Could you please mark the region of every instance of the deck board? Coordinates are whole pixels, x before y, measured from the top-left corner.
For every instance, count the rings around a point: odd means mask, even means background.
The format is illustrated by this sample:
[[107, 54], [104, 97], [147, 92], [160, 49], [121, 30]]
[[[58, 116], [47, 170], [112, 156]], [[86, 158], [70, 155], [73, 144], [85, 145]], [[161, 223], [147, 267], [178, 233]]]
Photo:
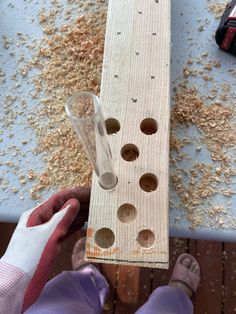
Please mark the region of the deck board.
[[101, 267], [101, 272], [105, 275], [110, 288], [108, 297], [104, 306], [103, 313], [106, 314], [110, 313], [114, 313], [115, 308], [116, 304], [116, 295], [117, 275], [117, 271], [118, 267], [117, 265], [109, 264], [102, 264]]
[[195, 311], [195, 313], [214, 314], [222, 314], [222, 274], [223, 270], [222, 261], [222, 243], [218, 242], [200, 241], [190, 240], [189, 245], [189, 252], [197, 258], [201, 266], [201, 280], [199, 288], [196, 295], [193, 300]]
[[225, 243], [224, 246], [223, 255], [223, 259], [224, 273], [223, 271], [224, 278], [223, 276], [224, 284], [224, 300], [223, 304], [224, 308], [224, 312], [225, 314], [230, 313], [236, 313], [236, 244], [229, 243]]
[[[168, 284], [169, 280], [175, 261], [179, 254], [186, 252], [193, 254], [199, 260], [201, 267], [202, 277], [199, 289], [197, 294], [193, 299], [195, 314], [216, 314], [220, 313], [229, 314], [234, 313], [236, 308], [236, 244], [225, 244], [218, 242], [202, 241], [198, 241], [186, 239], [170, 239], [170, 266], [169, 270], [165, 270], [142, 268], [135, 267], [132, 271], [132, 267], [121, 266], [119, 273], [119, 277], [117, 282], [115, 298], [114, 300], [115, 304], [114, 310], [108, 313], [123, 314], [132, 314], [147, 300], [150, 293], [159, 286]], [[221, 285], [225, 284], [225, 289]]]
[[169, 270], [165, 270], [155, 269], [153, 272], [153, 290], [158, 287], [164, 285], [168, 284], [170, 276], [174, 266], [176, 258], [181, 254], [185, 252], [186, 252], [188, 243], [187, 239], [184, 239], [170, 238], [169, 242], [170, 252], [170, 257]]
[[149, 268], [138, 267], [126, 266], [119, 266], [119, 276], [117, 286], [117, 293], [116, 308], [115, 313], [119, 314], [128, 313], [134, 313], [140, 306], [146, 302], [149, 296], [151, 289], [151, 269]]

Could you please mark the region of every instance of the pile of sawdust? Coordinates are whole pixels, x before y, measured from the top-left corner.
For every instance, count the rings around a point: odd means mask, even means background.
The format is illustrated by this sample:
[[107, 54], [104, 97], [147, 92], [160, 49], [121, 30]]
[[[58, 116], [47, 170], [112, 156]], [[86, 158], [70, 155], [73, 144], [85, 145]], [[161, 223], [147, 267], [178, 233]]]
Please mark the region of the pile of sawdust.
[[[221, 216], [227, 212], [226, 208], [221, 205], [211, 205], [211, 197], [219, 193], [226, 197], [230, 197], [235, 193], [228, 187], [232, 177], [236, 175], [236, 170], [228, 152], [228, 147], [234, 147], [236, 143], [236, 132], [235, 127], [231, 120], [234, 116], [234, 111], [233, 106], [226, 106], [221, 103], [213, 103], [207, 106], [199, 96], [195, 88], [187, 88], [186, 84], [182, 84], [175, 96], [175, 104], [172, 109], [171, 118], [171, 130], [170, 145], [171, 151], [177, 151], [177, 158], [171, 159], [171, 163], [174, 167], [170, 176], [172, 185], [180, 200], [180, 207], [186, 211], [187, 217], [191, 224], [192, 229], [205, 223], [206, 217], [210, 217], [209, 221], [212, 227], [224, 227], [225, 220]], [[187, 145], [192, 143], [186, 139], [179, 140], [174, 134], [175, 128], [179, 125], [184, 125], [187, 127], [194, 124], [201, 133], [200, 137], [201, 143], [205, 143], [211, 155], [211, 159], [218, 162], [218, 166], [213, 163], [201, 163], [196, 161], [191, 169], [184, 169], [177, 166], [177, 161], [187, 157], [181, 154], [181, 150], [187, 143]], [[222, 188], [222, 184], [226, 184], [226, 188]]]
[[30, 125], [34, 128], [39, 139], [39, 146], [37, 152], [46, 152], [47, 156], [44, 159], [46, 163], [46, 169], [43, 173], [38, 175], [38, 182], [31, 192], [31, 196], [35, 199], [39, 197], [39, 192], [46, 187], [53, 186], [59, 188], [90, 184], [92, 168], [73, 129], [65, 113], [65, 102], [67, 97], [78, 91], [89, 91], [99, 94], [103, 54], [106, 17], [106, 4], [98, 6], [96, 12], [87, 14], [78, 18], [75, 24], [62, 26], [57, 32], [44, 38], [44, 45], [39, 48], [37, 54], [29, 65], [32, 69], [36, 67], [40, 69], [40, 74], [35, 75], [34, 82], [36, 94], [39, 99], [42, 91], [45, 98], [41, 100], [41, 104], [37, 118], [29, 120]]
[[229, 161], [228, 156], [225, 152], [225, 147], [233, 147], [236, 143], [236, 133], [230, 121], [233, 116], [234, 112], [233, 108], [229, 106], [225, 106], [220, 103], [214, 103], [209, 106], [205, 105], [202, 99], [198, 96], [195, 88], [187, 88], [186, 86], [182, 86], [179, 92], [176, 93], [175, 104], [172, 110], [171, 123], [172, 129], [179, 123], [193, 124], [197, 126], [200, 131], [203, 135], [203, 140], [207, 145], [208, 148], [211, 153], [212, 160], [217, 160], [227, 164]]
[[[209, 201], [211, 197], [220, 192], [219, 185], [225, 181], [224, 174], [224, 168], [215, 168], [213, 165], [196, 162], [192, 168], [188, 170], [178, 168], [172, 171], [170, 178], [174, 189], [177, 193], [179, 197], [181, 202], [181, 206], [186, 212], [187, 218], [190, 222], [192, 229], [199, 225], [204, 225], [206, 217], [212, 216], [209, 222], [213, 228], [215, 224], [215, 219], [217, 214], [224, 214], [228, 211], [222, 206], [212, 206], [211, 201]], [[225, 191], [221, 191], [226, 196], [230, 196], [234, 193], [229, 190]]]
[[213, 1], [215, 2], [210, 2], [208, 5], [208, 11], [213, 14], [216, 19], [220, 19], [223, 14], [224, 11], [226, 7], [227, 2], [217, 2]]

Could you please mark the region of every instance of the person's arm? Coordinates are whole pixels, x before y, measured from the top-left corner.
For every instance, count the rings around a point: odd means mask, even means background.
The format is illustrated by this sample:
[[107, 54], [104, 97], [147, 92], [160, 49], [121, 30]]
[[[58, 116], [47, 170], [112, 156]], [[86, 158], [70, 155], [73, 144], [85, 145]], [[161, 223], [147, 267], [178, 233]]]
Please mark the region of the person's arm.
[[15, 314], [22, 313], [35, 302], [44, 286], [47, 281], [54, 264], [56, 257], [60, 250], [62, 241], [69, 235], [83, 226], [88, 217], [88, 213], [90, 194], [90, 188], [76, 188], [62, 191], [54, 195], [47, 201], [32, 210], [24, 212], [21, 217], [7, 249], [0, 261], [0, 314], [10, 313]]

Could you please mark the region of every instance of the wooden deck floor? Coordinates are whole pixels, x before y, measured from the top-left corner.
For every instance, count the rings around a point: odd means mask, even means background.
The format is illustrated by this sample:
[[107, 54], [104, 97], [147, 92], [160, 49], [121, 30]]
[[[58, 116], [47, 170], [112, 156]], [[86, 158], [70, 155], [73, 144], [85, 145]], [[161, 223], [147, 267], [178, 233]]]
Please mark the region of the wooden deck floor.
[[[102, 264], [102, 269], [110, 285], [110, 294], [104, 309], [104, 313], [109, 314], [132, 314], [147, 300], [149, 295], [156, 287], [167, 284], [175, 261], [177, 256], [185, 251], [195, 255], [201, 264], [202, 278], [198, 292], [193, 301], [195, 310], [194, 314], [222, 314], [220, 313], [231, 314], [236, 313], [236, 244], [215, 242], [188, 240], [190, 239], [170, 239], [170, 269], [166, 271], [144, 268], [109, 265]], [[78, 236], [74, 235], [63, 244], [63, 247], [52, 275], [54, 276], [62, 271], [71, 269], [70, 258], [73, 246]], [[4, 251], [14, 229], [13, 225], [0, 224], [1, 235], [0, 239], [0, 256]]]
[[236, 244], [203, 241], [199, 241], [184, 239], [170, 239], [170, 267], [169, 271], [153, 270], [142, 268], [106, 266], [105, 270], [111, 287], [112, 287], [107, 306], [105, 308], [104, 313], [110, 313], [125, 314], [133, 313], [147, 300], [149, 295], [156, 287], [167, 284], [175, 261], [177, 256], [184, 252], [188, 252], [196, 256], [200, 263], [202, 272], [202, 278], [198, 292], [193, 301], [196, 314], [218, 314], [222, 313], [231, 314], [236, 313]]
[[[148, 298], [151, 292], [159, 286], [168, 284], [169, 278], [176, 259], [178, 255], [184, 252], [188, 252], [194, 255], [200, 261], [202, 277], [197, 295], [193, 299], [195, 314], [231, 314], [236, 313], [236, 244], [204, 241], [198, 241], [186, 239], [170, 239], [170, 270], [161, 270], [135, 267], [119, 266], [104, 264], [102, 266], [102, 270], [106, 277], [110, 285], [110, 294], [103, 312], [105, 314], [133, 314]], [[69, 239], [64, 245], [56, 266], [54, 274], [59, 273], [63, 270], [71, 268], [70, 261], [70, 256], [76, 237]]]

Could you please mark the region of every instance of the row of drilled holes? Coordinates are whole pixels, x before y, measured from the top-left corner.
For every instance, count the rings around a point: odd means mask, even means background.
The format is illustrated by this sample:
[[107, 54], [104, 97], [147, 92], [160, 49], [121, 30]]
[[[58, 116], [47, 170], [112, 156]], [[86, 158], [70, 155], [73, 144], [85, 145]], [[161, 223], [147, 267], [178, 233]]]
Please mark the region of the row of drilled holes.
[[[95, 235], [95, 241], [98, 246], [105, 249], [110, 248], [114, 244], [115, 240], [115, 236], [112, 230], [108, 228], [102, 228], [97, 231]], [[117, 215], [119, 220], [123, 223], [129, 223], [135, 220], [137, 213], [136, 209], [133, 205], [129, 204], [124, 204], [119, 207]], [[139, 181], [139, 184], [142, 190], [146, 192], [151, 192], [157, 189], [158, 183], [157, 177], [151, 173], [147, 173], [142, 176]], [[146, 248], [150, 247], [154, 244], [155, 237], [152, 231], [148, 229], [140, 230], [136, 239], [140, 246]], [[123, 159], [127, 161], [133, 161], [137, 159], [139, 155], [139, 151], [137, 147], [133, 144], [127, 144], [122, 148], [121, 153]], [[151, 135], [156, 133], [158, 129], [157, 121], [151, 118], [147, 118], [142, 121], [140, 125], [140, 129], [143, 133], [147, 135]], [[110, 135], [119, 132], [120, 128], [120, 124], [119, 121], [113, 118], [110, 118], [105, 121], [107, 132]]]
[[[103, 228], [98, 230], [95, 234], [95, 241], [98, 246], [104, 249], [108, 249], [109, 248], [114, 244], [115, 240], [115, 236], [112, 230], [108, 228]], [[140, 246], [144, 248], [149, 248], [154, 244], [155, 238], [154, 234], [151, 230], [147, 229], [144, 229], [139, 232], [137, 237], [136, 239]]]
[[[147, 135], [151, 135], [156, 133], [158, 129], [158, 124], [156, 120], [151, 118], [147, 118], [143, 120], [140, 125], [140, 129], [143, 133]], [[110, 118], [105, 121], [107, 132], [108, 134], [112, 134], [117, 133], [120, 131], [120, 125], [119, 121], [113, 118]]]
[[[140, 179], [139, 184], [142, 190], [146, 192], [151, 192], [157, 189], [158, 183], [157, 177], [153, 174], [149, 173], [143, 175]], [[126, 144], [121, 150], [121, 155], [123, 159], [129, 162], [134, 161], [139, 157], [139, 151], [137, 146], [133, 144]], [[145, 134], [147, 135], [151, 135], [156, 133], [158, 128], [158, 125], [156, 120], [151, 118], [146, 118], [141, 122], [140, 127], [141, 131]], [[119, 121], [113, 118], [110, 118], [105, 121], [107, 132], [109, 134], [113, 134], [119, 132], [120, 129], [120, 125]]]
[[[115, 238], [114, 234], [111, 229], [107, 228], [102, 228], [97, 231], [95, 235], [95, 241], [98, 246], [105, 249], [110, 247], [114, 244]], [[117, 213], [118, 219], [123, 223], [130, 223], [135, 220], [135, 219], [137, 215], [137, 211], [135, 207], [131, 204], [127, 203], [120, 206]], [[155, 239], [154, 235], [152, 231], [148, 229], [147, 229], [140, 231], [138, 234], [137, 241], [140, 245], [142, 247], [147, 248], [153, 245]]]

